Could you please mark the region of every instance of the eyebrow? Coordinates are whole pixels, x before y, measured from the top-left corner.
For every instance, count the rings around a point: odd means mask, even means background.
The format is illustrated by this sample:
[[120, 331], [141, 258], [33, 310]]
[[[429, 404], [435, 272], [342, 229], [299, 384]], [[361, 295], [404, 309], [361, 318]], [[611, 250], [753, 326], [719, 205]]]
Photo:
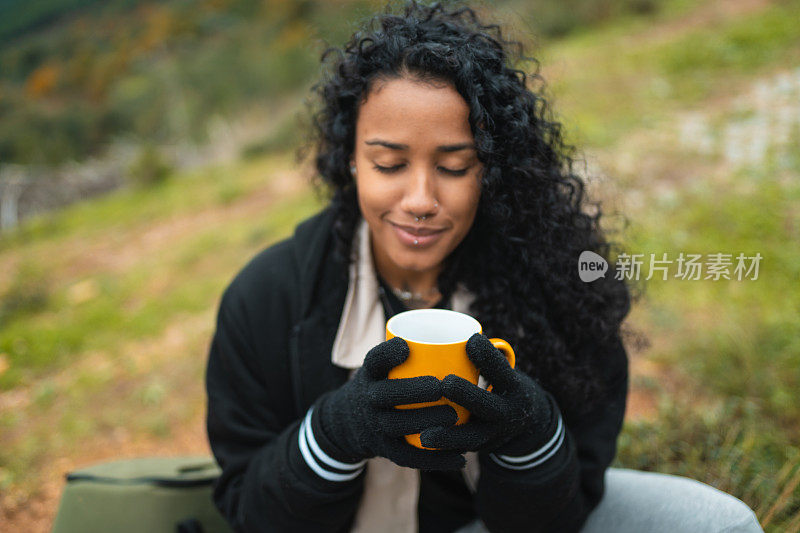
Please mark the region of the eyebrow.
[[[454, 152], [466, 149], [475, 149], [475, 144], [467, 142], [465, 143], [461, 143], [449, 145], [443, 145], [436, 147], [436, 152], [446, 152], [444, 153]], [[366, 140], [364, 144], [371, 145], [380, 145], [395, 150], [408, 150], [409, 146], [405, 144], [400, 144], [378, 139]]]

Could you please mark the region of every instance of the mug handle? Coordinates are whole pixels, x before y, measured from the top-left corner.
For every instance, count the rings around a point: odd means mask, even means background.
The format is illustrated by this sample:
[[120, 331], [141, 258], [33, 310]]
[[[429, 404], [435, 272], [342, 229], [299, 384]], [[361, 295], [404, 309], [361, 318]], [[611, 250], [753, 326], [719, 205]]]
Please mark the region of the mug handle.
[[[499, 350], [503, 353], [508, 361], [510, 366], [513, 368], [515, 367], [515, 354], [513, 349], [510, 344], [506, 341], [502, 339], [498, 338], [489, 338], [490, 342]], [[486, 390], [491, 391], [493, 386], [489, 384]]]

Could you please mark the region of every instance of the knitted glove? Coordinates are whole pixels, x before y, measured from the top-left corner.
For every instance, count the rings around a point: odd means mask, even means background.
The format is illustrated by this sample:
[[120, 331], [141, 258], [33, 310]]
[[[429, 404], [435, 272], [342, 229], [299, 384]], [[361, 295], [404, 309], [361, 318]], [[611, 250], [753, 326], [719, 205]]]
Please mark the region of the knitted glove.
[[420, 432], [431, 427], [451, 426], [458, 420], [455, 410], [449, 405], [430, 406], [416, 409], [395, 409], [396, 405], [435, 401], [442, 398], [441, 382], [432, 375], [400, 379], [386, 379], [390, 369], [405, 361], [409, 354], [408, 345], [403, 339], [396, 337], [372, 348], [366, 356], [363, 365], [350, 380], [339, 388], [322, 396], [313, 407], [312, 428], [316, 419], [327, 440], [338, 449], [333, 451], [340, 459], [351, 463], [376, 456], [385, 457], [399, 465], [424, 470], [441, 470], [460, 469], [465, 463], [464, 457], [456, 451], [424, 450], [407, 443], [403, 436]]
[[[492, 391], [487, 391], [456, 375], [448, 375], [442, 382], [443, 396], [471, 411], [470, 419], [463, 425], [427, 429], [421, 433], [421, 441], [424, 446], [447, 450], [470, 451], [488, 451], [511, 456], [510, 462], [527, 456], [529, 465], [551, 451], [555, 452], [563, 439], [563, 431], [560, 414], [554, 400], [535, 381], [525, 374], [512, 368], [502, 353], [494, 347], [486, 336], [476, 333], [467, 342], [466, 349], [468, 357], [492, 386]], [[535, 454], [530, 454], [530, 450], [536, 450]]]

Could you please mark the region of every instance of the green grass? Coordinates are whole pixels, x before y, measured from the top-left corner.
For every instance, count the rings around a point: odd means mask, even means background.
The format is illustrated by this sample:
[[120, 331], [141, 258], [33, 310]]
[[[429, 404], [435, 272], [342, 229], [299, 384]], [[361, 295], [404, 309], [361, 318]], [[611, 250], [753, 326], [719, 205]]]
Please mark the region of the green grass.
[[727, 94], [731, 83], [741, 83], [781, 66], [797, 64], [800, 59], [800, 26], [794, 23], [800, 16], [800, 1], [789, 0], [710, 27], [691, 28], [676, 24], [675, 20], [686, 16], [684, 7], [678, 6], [665, 12], [661, 19], [676, 26], [662, 35], [651, 36], [654, 27], [645, 20], [634, 20], [583, 33], [542, 50], [541, 57], [545, 75], [556, 98], [556, 109], [566, 123], [569, 140], [579, 145], [609, 148], [634, 128], [655, 127], [674, 114], [676, 104], [688, 108], [719, 95]]
[[[782, 184], [774, 179], [773, 168], [768, 167], [758, 173], [754, 171], [734, 175], [728, 183], [708, 184], [679, 191], [676, 206], [668, 211], [653, 209], [641, 214], [633, 245], [647, 253], [667, 252], [674, 259], [680, 251], [707, 254], [719, 252], [752, 256], [759, 252], [762, 256], [757, 280], [651, 280], [648, 289], [653, 299], [663, 311], [679, 315], [685, 309], [704, 320], [664, 325], [679, 329], [684, 340], [678, 352], [662, 355], [667, 362], [683, 362], [689, 375], [705, 388], [721, 395], [758, 398], [769, 417], [800, 419], [800, 408], [792, 398], [800, 386], [800, 291], [793, 290], [800, 278], [800, 249], [790, 243], [796, 242], [797, 213], [800, 209], [800, 187], [795, 179]], [[739, 190], [736, 183], [752, 182], [754, 186]], [[793, 175], [800, 176], [800, 166]], [[733, 367], [741, 372], [729, 372]]]
[[74, 204], [60, 211], [36, 217], [22, 225], [18, 230], [2, 237], [0, 241], [0, 252], [10, 248], [28, 247], [36, 243], [54, 242], [75, 235], [88, 238], [113, 237], [113, 233], [109, 234], [109, 229], [125, 230], [137, 228], [145, 229], [153, 223], [219, 205], [223, 205], [263, 186], [274, 174], [287, 168], [291, 159], [282, 154], [224, 167], [208, 167], [195, 171], [173, 175], [165, 182], [149, 188], [129, 188], [121, 189], [98, 200]]
[[796, 22], [800, 17], [800, 2], [795, 0], [773, 5], [755, 15], [736, 20], [710, 34], [706, 31], [694, 31], [673, 42], [669, 42], [649, 50], [641, 50], [634, 58], [635, 64], [643, 67], [655, 61], [658, 70], [671, 84], [676, 97], [686, 102], [706, 98], [718, 90], [717, 81], [724, 76], [747, 74], [773, 64], [790, 64], [800, 58], [800, 28]]
[[[0, 376], [0, 390], [35, 380], [42, 373], [61, 368], [85, 351], [112, 351], [122, 342], [154, 336], [174, 317], [183, 313], [198, 313], [212, 305], [231, 276], [231, 270], [249, 253], [282, 235], [301, 217], [310, 214], [319, 203], [307, 192], [270, 208], [263, 218], [238, 220], [194, 232], [179, 242], [169, 244], [155, 256], [142, 257], [121, 274], [95, 274], [90, 278], [97, 288], [96, 296], [77, 305], [69, 298], [69, 287], [54, 287], [48, 281], [48, 267], [37, 270], [24, 263], [5, 301], [13, 302], [15, 295], [24, 294], [26, 303], [6, 310], [0, 337], [0, 352], [8, 355], [10, 368]], [[194, 209], [231, 201], [218, 195], [219, 183], [199, 180], [189, 178], [147, 191], [128, 191], [54, 215], [68, 224], [61, 225], [61, 236], [38, 233], [43, 224], [52, 223], [41, 220], [19, 231], [26, 236], [26, 246], [19, 246], [21, 252], [57, 244], [59, 240], [85, 234], [101, 240], [111, 233], [106, 223], [114, 207], [118, 208], [115, 227], [132, 231], [150, 226], [153, 222], [189, 213]], [[232, 170], [207, 174], [221, 180], [239, 179], [237, 187], [243, 191], [256, 188], [255, 172], [246, 165], [238, 165]], [[250, 165], [260, 169], [273, 169], [261, 160]], [[166, 288], [153, 293], [152, 283]], [[192, 188], [192, 194], [186, 194], [186, 187]], [[210, 256], [217, 259], [208, 265]]]
[[[79, 442], [124, 430], [125, 434], [167, 443], [174, 435], [175, 428], [195, 418], [201, 405], [204, 359], [208, 341], [207, 335], [188, 338], [185, 352], [144, 354], [144, 363], [128, 356], [139, 342], [147, 344], [162, 335], [166, 327], [200, 316], [209, 316], [207, 328], [213, 327], [213, 311], [226, 284], [247, 260], [270, 243], [289, 234], [296, 223], [319, 209], [320, 201], [306, 189], [284, 195], [265, 207], [263, 216], [237, 218], [189, 234], [181, 241], [165, 243], [156, 255], [139, 257], [120, 273], [99, 273], [89, 277], [98, 287], [94, 297], [77, 305], [68, 299], [69, 285], [48, 287], [45, 303], [14, 310], [12, 319], [3, 322], [0, 331], [0, 353], [6, 353], [11, 366], [0, 376], [0, 390], [13, 391], [28, 386], [30, 403], [20, 410], [0, 411], [0, 433], [8, 444], [0, 448], [0, 487], [33, 494], [54, 457], [73, 454]], [[60, 245], [62, 241], [93, 234], [99, 239], [108, 238], [116, 229], [105, 224], [109, 202], [120, 207], [128, 230], [147, 230], [154, 222], [191, 214], [193, 205], [201, 209], [219, 204], [235, 208], [228, 197], [219, 197], [220, 180], [228, 180], [242, 200], [285, 172], [285, 156], [271, 156], [200, 174], [196, 179], [177, 179], [150, 191], [126, 191], [105, 199], [95, 200], [54, 215], [65, 221], [71, 212], [83, 222], [71, 221], [59, 236], [35, 233], [25, 226], [19, 231], [30, 236], [7, 246], [5, 254], [17, 250], [25, 256]], [[60, 269], [57, 263], [41, 269], [25, 266], [23, 274], [32, 286]], [[173, 193], [159, 194], [182, 186], [184, 194]], [[150, 203], [152, 211], [136, 209]], [[33, 225], [47, 224], [41, 219]], [[149, 288], [154, 282], [159, 290]]]
[[[768, 531], [796, 531], [800, 524], [800, 446], [800, 406], [797, 402], [800, 377], [800, 249], [796, 246], [800, 207], [800, 165], [779, 165], [780, 151], [759, 167], [709, 176], [689, 176], [685, 186], [676, 186], [668, 202], [661, 200], [657, 192], [646, 192], [645, 206], [633, 212], [629, 243], [631, 251], [676, 259], [679, 252], [709, 254], [718, 252], [762, 256], [757, 279], [706, 280], [654, 279], [647, 281], [645, 311], [648, 334], [661, 341], [648, 356], [671, 371], [683, 391], [677, 397], [658, 383], [650, 383], [660, 402], [656, 420], [627, 424], [621, 438], [618, 465], [690, 476], [731, 493], [750, 504]], [[674, 155], [666, 152], [663, 165], [670, 165]], [[669, 275], [677, 273], [673, 263]]]
[[[800, 409], [796, 391], [800, 389], [800, 232], [800, 159], [792, 146], [772, 147], [763, 166], [726, 170], [721, 154], [699, 155], [679, 147], [675, 111], [709, 111], [710, 132], [718, 142], [727, 123], [744, 118], [739, 110], [714, 111], [715, 101], [748, 91], [752, 83], [782, 69], [794, 70], [800, 59], [800, 2], [791, 1], [770, 5], [751, 14], [709, 27], [693, 28], [675, 27], [658, 35], [641, 20], [583, 33], [544, 50], [544, 67], [558, 73], [551, 87], [571, 141], [600, 150], [613, 162], [629, 149], [630, 139], [648, 138], [633, 155], [649, 162], [649, 173], [612, 175], [622, 188], [636, 188], [643, 197], [642, 206], [626, 213], [633, 224], [623, 240], [632, 253], [666, 253], [673, 261], [679, 253], [761, 253], [759, 279], [738, 281], [651, 280], [647, 283], [639, 327], [656, 342], [645, 356], [670, 374], [671, 378], [634, 377], [634, 384], [657, 398], [656, 418], [626, 423], [619, 442], [618, 466], [689, 476], [733, 494], [753, 507], [767, 532], [800, 531]], [[667, 180], [667, 189], [657, 187], [656, 180]]]
[[674, 399], [664, 396], [660, 404], [656, 421], [627, 422], [618, 442], [617, 466], [684, 476], [701, 481], [738, 497], [750, 505], [767, 532], [797, 531], [799, 514], [796, 484], [800, 475], [800, 449], [782, 433], [774, 431], [774, 427], [751, 402], [734, 399], [727, 400], [713, 407], [699, 406], [689, 398]]

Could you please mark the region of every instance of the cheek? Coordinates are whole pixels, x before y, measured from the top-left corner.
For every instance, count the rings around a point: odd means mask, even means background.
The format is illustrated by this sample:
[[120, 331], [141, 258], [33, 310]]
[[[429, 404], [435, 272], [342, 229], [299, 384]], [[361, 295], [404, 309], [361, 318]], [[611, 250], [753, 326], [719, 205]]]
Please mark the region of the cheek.
[[361, 210], [365, 217], [374, 216], [378, 216], [389, 209], [393, 202], [393, 193], [390, 188], [383, 186], [376, 180], [362, 179], [357, 182], [357, 188], [358, 200]]
[[470, 184], [458, 184], [461, 186], [455, 187], [445, 193], [450, 200], [451, 214], [466, 223], [470, 223], [475, 215], [480, 197], [481, 192], [479, 182], [477, 181]]

